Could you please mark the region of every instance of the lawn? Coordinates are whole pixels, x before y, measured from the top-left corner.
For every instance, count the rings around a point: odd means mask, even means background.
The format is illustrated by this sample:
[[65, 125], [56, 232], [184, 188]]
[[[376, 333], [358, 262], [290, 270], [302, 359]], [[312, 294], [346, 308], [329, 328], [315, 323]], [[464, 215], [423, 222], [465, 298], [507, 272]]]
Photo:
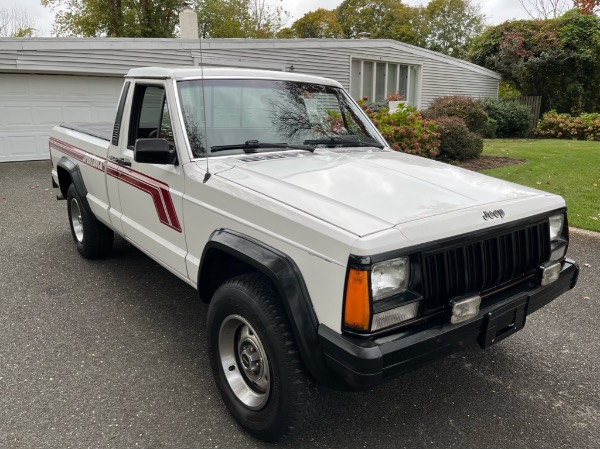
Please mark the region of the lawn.
[[496, 177], [561, 195], [567, 202], [570, 226], [600, 232], [600, 142], [561, 140], [498, 139], [485, 141], [483, 156], [503, 156], [528, 161], [521, 164], [486, 170], [483, 173]]

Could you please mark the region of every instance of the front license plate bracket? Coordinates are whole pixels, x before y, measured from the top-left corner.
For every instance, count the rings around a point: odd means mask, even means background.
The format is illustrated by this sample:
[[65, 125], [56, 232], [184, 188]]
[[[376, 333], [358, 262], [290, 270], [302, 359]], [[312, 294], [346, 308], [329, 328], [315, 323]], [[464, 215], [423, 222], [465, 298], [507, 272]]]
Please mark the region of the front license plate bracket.
[[517, 332], [524, 327], [526, 320], [528, 297], [523, 297], [495, 309], [487, 313], [485, 323], [484, 331], [480, 342], [480, 346], [485, 349]]

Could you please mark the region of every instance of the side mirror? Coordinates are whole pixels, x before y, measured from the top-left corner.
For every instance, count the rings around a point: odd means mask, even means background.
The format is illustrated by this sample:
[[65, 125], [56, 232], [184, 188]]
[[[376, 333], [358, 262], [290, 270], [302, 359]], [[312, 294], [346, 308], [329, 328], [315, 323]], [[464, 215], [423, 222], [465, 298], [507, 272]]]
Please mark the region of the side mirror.
[[134, 160], [139, 163], [160, 164], [166, 165], [177, 164], [176, 151], [170, 149], [167, 140], [160, 138], [141, 138], [136, 140], [134, 147]]

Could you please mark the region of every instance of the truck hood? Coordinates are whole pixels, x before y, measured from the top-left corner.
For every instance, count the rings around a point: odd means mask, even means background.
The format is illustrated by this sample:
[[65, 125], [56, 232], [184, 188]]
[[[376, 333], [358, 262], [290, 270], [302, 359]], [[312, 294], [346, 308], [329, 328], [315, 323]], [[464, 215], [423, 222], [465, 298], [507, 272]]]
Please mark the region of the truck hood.
[[500, 208], [502, 202], [548, 194], [540, 191], [427, 159], [392, 151], [356, 149], [320, 150], [314, 153], [280, 153], [275, 159], [273, 154], [266, 154], [228, 158], [227, 169], [221, 162], [218, 176], [321, 219], [358, 236], [364, 236], [405, 223], [471, 208], [486, 210]]

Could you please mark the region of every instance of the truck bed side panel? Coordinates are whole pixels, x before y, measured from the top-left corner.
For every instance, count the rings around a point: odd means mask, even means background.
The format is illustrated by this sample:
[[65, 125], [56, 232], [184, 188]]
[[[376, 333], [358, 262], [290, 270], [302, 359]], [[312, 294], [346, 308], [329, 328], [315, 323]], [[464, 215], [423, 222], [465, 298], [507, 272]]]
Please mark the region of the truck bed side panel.
[[88, 193], [87, 198], [92, 211], [97, 219], [112, 227], [108, 212], [109, 208], [109, 203], [106, 186], [106, 170], [109, 141], [86, 133], [59, 126], [52, 129], [49, 143], [53, 169], [53, 175], [57, 181], [57, 163], [63, 157], [67, 157], [78, 165]]

